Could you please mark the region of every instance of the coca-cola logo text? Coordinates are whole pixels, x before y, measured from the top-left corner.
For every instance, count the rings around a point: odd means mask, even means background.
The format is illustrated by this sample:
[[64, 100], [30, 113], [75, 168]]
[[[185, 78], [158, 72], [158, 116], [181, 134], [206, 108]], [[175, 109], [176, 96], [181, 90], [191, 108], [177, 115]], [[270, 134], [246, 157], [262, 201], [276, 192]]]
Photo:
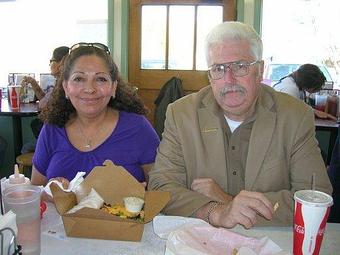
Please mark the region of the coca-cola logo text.
[[297, 233], [304, 234], [305, 229], [303, 228], [305, 227], [296, 224], [295, 223], [294, 228]]
[[[294, 227], [295, 231], [300, 234], [304, 234], [305, 232], [305, 228], [302, 226], [295, 224]], [[318, 230], [318, 235], [321, 236], [324, 234], [325, 230], [325, 228], [322, 228]]]

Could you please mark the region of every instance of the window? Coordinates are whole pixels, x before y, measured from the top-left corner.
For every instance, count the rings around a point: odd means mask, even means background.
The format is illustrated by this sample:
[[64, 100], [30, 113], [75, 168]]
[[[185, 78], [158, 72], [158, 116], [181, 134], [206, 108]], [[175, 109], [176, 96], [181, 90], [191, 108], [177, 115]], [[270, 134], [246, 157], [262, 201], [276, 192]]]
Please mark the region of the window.
[[141, 67], [143, 69], [158, 69], [181, 70], [206, 70], [206, 66], [203, 46], [203, 42], [206, 35], [213, 26], [223, 21], [223, 6], [219, 5], [215, 6], [203, 5], [172, 5], [142, 5], [142, 12]]
[[36, 73], [35, 77], [39, 80], [39, 73], [49, 73], [49, 60], [51, 57], [53, 49], [60, 46], [71, 46], [76, 43], [81, 41], [90, 42], [101, 42], [107, 45], [108, 0], [99, 0], [95, 1], [89, 0], [32, 0], [28, 1], [22, 0], [16, 0], [16, 1], [0, 2], [0, 35], [1, 39], [0, 56], [0, 87], [7, 86], [8, 73]]
[[[267, 69], [274, 65], [280, 65], [281, 67], [296, 66], [307, 63], [318, 64], [326, 75], [327, 81], [331, 80], [334, 84], [334, 88], [339, 88], [340, 58], [340, 34], [335, 28], [340, 27], [340, 1], [336, 0], [330, 0], [326, 1], [322, 0], [291, 0], [281, 1], [263, 0], [262, 37], [264, 45], [264, 58], [266, 63]], [[281, 71], [286, 74], [285, 69]], [[265, 75], [270, 73], [268, 70]], [[282, 78], [281, 76], [274, 79]]]
[[235, 20], [236, 14], [236, 0], [214, 0], [210, 1], [194, 0], [181, 1], [179, 0], [165, 0], [161, 1], [147, 0], [130, 0], [129, 27], [129, 81], [142, 89], [159, 89], [161, 85], [174, 76], [181, 78], [186, 90], [197, 90], [208, 84], [206, 70], [205, 55], [203, 46], [205, 37], [208, 32], [213, 26], [226, 20]]

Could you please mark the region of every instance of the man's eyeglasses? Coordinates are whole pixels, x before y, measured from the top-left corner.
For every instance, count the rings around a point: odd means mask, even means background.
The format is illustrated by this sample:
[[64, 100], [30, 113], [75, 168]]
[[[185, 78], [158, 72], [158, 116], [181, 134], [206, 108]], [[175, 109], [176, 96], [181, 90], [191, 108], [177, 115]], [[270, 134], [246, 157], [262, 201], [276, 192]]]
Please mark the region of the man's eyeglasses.
[[208, 71], [209, 77], [213, 80], [217, 80], [222, 79], [227, 71], [227, 69], [229, 69], [235, 77], [241, 77], [246, 76], [249, 72], [249, 68], [250, 66], [260, 62], [261, 61], [255, 61], [250, 63], [246, 61], [238, 61], [234, 62], [231, 62], [219, 64], [212, 65], [209, 69]]
[[70, 48], [69, 53], [70, 53], [74, 50], [81, 47], [94, 47], [102, 50], [109, 54], [110, 54], [110, 49], [105, 45], [101, 43], [89, 43], [82, 42], [75, 44], [71, 47]]
[[57, 62], [57, 60], [56, 59], [50, 59], [49, 63], [50, 61], [50, 66], [53, 62]]

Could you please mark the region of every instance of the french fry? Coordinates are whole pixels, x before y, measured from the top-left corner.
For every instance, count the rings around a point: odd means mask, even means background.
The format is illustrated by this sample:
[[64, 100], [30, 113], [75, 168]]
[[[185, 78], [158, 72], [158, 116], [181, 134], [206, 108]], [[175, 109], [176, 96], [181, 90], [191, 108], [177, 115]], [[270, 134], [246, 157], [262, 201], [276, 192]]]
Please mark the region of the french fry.
[[276, 212], [276, 211], [279, 207], [279, 203], [277, 201], [274, 205], [274, 212]]

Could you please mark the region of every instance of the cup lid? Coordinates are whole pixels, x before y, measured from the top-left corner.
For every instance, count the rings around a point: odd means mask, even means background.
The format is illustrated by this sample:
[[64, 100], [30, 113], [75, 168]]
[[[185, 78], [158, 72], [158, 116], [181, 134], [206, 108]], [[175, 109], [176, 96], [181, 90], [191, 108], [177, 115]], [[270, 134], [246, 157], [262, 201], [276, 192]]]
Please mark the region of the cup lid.
[[333, 198], [329, 195], [325, 193], [320, 191], [306, 190], [298, 190], [300, 191], [296, 191], [294, 195], [294, 200], [300, 202], [304, 204], [307, 204], [311, 206], [315, 206], [319, 207], [330, 206], [333, 204]]

